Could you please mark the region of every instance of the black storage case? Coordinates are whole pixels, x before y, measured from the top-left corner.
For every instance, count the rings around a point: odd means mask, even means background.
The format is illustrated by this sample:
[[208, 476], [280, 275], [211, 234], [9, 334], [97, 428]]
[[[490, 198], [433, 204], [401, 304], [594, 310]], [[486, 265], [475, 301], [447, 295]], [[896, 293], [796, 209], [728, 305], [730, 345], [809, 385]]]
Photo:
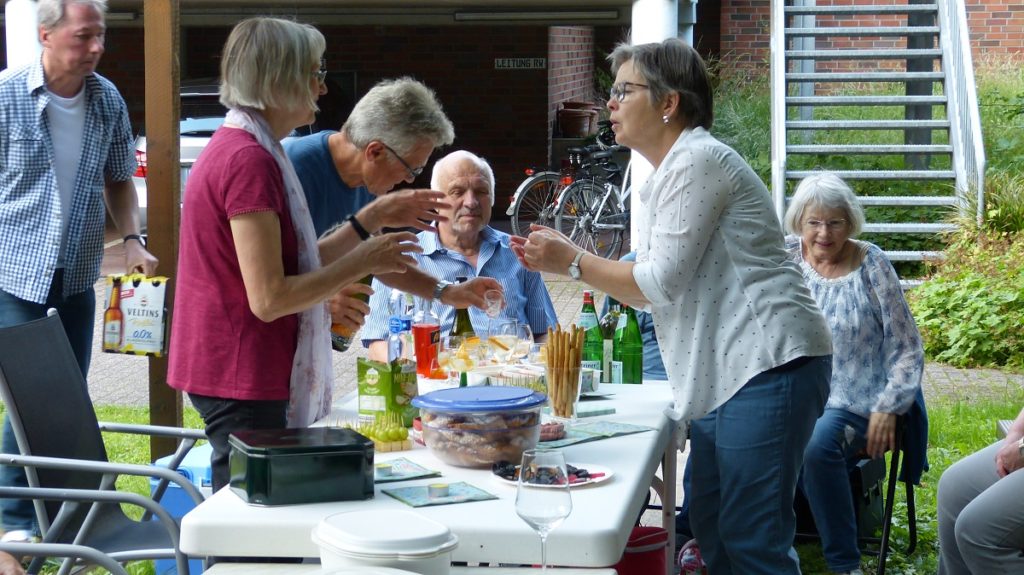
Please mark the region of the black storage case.
[[374, 449], [372, 440], [350, 429], [319, 427], [311, 428], [243, 431], [230, 435], [230, 488], [248, 503], [266, 506], [364, 499], [372, 498], [374, 493]]

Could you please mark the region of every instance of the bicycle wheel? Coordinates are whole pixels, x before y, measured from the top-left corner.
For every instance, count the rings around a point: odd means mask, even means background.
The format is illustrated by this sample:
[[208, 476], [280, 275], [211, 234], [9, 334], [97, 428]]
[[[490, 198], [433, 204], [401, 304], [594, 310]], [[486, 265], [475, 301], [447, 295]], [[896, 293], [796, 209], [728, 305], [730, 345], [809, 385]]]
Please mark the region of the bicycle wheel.
[[522, 236], [527, 235], [531, 224], [551, 225], [554, 220], [554, 202], [558, 192], [561, 188], [561, 175], [555, 172], [539, 172], [528, 178], [517, 189], [514, 202], [510, 211], [511, 219], [511, 227], [514, 234]]
[[566, 189], [555, 216], [555, 228], [567, 236], [576, 244], [590, 252], [605, 258], [617, 257], [622, 246], [625, 233], [628, 229], [628, 217], [619, 206], [615, 193], [607, 194], [606, 188], [592, 180], [582, 180], [576, 182]]

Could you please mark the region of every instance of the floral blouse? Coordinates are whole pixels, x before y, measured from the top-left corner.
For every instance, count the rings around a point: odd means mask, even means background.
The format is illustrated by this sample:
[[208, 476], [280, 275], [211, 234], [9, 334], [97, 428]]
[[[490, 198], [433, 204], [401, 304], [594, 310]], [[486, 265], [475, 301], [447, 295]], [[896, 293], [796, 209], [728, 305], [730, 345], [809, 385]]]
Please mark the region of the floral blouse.
[[872, 243], [850, 239], [865, 249], [863, 261], [859, 268], [842, 277], [832, 279], [823, 277], [802, 257], [801, 238], [788, 235], [786, 245], [791, 258], [800, 265], [806, 283], [830, 325], [833, 342], [833, 366], [831, 392], [825, 408], [843, 409], [864, 417], [874, 412], [902, 414], [909, 410], [921, 383], [924, 361], [922, 341], [893, 267], [881, 249]]

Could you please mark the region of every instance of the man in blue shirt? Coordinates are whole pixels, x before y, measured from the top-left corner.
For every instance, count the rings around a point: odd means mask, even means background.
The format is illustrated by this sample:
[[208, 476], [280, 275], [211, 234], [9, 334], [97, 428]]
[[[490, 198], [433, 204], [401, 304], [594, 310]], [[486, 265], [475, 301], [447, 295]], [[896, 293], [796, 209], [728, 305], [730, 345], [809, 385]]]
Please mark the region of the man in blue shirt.
[[[319, 237], [351, 218], [357, 229], [379, 230], [383, 222], [394, 220], [392, 213], [407, 213], [416, 197], [416, 191], [411, 189], [388, 193], [401, 182], [412, 184], [422, 172], [432, 152], [440, 146], [451, 144], [454, 139], [454, 130], [434, 92], [411, 77], [380, 81], [358, 101], [340, 131], [324, 131], [286, 141], [284, 147], [302, 185], [316, 233]], [[369, 293], [369, 288], [362, 283], [354, 283], [342, 289], [329, 303], [335, 323], [346, 319], [359, 325], [368, 311], [366, 304], [351, 296]]]
[[[541, 275], [523, 268], [509, 246], [510, 236], [489, 226], [494, 197], [494, 175], [488, 163], [472, 153], [460, 150], [447, 155], [436, 163], [433, 169], [431, 187], [445, 193], [451, 208], [440, 213], [448, 219], [437, 223], [437, 233], [422, 232], [417, 235], [423, 252], [414, 256], [420, 269], [436, 277], [450, 281], [458, 277], [490, 277], [499, 281], [503, 287], [505, 304], [500, 317], [528, 324], [536, 337], [546, 336], [547, 328], [556, 324], [557, 316]], [[388, 332], [390, 289], [375, 280], [373, 284], [374, 293], [369, 302], [371, 312], [361, 333], [363, 344], [370, 349], [369, 358], [386, 361], [386, 339]], [[450, 306], [442, 305], [434, 308], [441, 321], [441, 334], [451, 332], [455, 310]], [[470, 317], [476, 333], [485, 334], [489, 319], [482, 310], [470, 308]]]
[[[133, 141], [126, 105], [113, 84], [94, 72], [104, 50], [106, 3], [98, 0], [39, 0], [39, 37], [43, 48], [41, 59], [25, 67], [0, 71], [0, 326], [11, 326], [44, 317], [48, 308], [57, 308], [85, 381], [91, 356], [95, 313], [94, 285], [102, 262], [106, 210], [125, 241], [126, 269], [153, 275], [158, 262], [145, 248], [141, 240], [136, 192], [131, 177], [136, 168]], [[8, 542], [30, 538], [36, 517], [30, 501], [0, 499], [0, 522]], [[1, 467], [0, 486], [27, 486], [21, 467]], [[4, 453], [19, 453], [9, 421], [4, 422], [2, 448]]]

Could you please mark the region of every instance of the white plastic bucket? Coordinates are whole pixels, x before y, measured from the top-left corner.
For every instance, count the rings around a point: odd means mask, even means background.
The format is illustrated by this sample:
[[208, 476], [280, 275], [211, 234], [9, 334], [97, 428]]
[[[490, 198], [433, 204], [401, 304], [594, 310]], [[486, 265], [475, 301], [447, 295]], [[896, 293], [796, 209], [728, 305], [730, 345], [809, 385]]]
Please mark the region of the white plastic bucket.
[[348, 568], [341, 568], [336, 570], [324, 571], [321, 575], [417, 575], [409, 571], [384, 567], [369, 568], [367, 567], [350, 567]]
[[319, 546], [322, 566], [327, 570], [345, 567], [389, 567], [424, 575], [450, 575], [451, 551], [457, 546], [458, 539], [446, 526], [412, 512], [399, 510], [380, 510], [340, 513], [326, 517], [312, 530], [311, 539]]

